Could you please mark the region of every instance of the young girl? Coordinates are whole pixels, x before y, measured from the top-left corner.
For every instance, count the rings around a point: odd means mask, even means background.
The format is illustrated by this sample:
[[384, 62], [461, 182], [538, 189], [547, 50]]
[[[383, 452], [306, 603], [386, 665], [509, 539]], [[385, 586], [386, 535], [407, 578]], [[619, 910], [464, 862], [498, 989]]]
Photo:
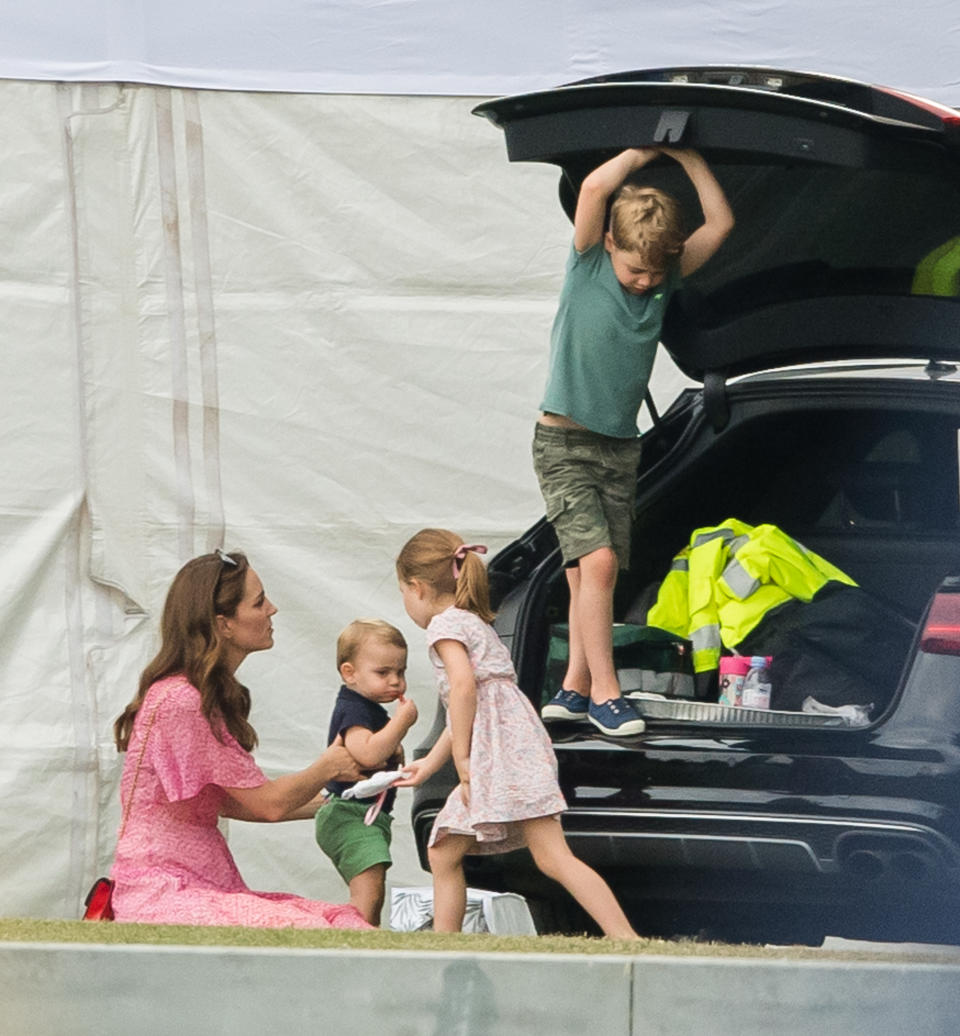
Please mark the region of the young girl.
[[466, 544], [456, 533], [428, 528], [416, 534], [403, 548], [395, 564], [406, 611], [415, 623], [425, 630], [440, 695], [447, 708], [447, 727], [427, 756], [404, 765], [411, 775], [397, 786], [419, 786], [452, 756], [460, 781], [436, 819], [430, 838], [428, 854], [434, 881], [434, 931], [460, 932], [466, 904], [466, 886], [462, 863], [466, 853], [500, 853], [527, 845], [539, 870], [564, 886], [610, 938], [637, 938], [605, 880], [570, 852], [559, 819], [566, 806], [557, 781], [557, 766], [550, 739], [526, 696], [520, 691], [508, 651], [493, 631], [486, 569], [478, 556], [486, 547]]

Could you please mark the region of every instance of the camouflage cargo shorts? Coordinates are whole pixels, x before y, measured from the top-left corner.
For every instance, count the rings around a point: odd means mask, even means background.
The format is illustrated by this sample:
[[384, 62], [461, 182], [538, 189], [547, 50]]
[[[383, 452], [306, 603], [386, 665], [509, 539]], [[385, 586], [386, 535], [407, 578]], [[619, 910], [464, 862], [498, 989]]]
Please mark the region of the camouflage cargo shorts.
[[532, 447], [534, 466], [546, 507], [546, 516], [556, 531], [565, 565], [569, 566], [588, 553], [609, 546], [616, 554], [621, 569], [629, 568], [632, 522], [635, 514], [636, 474], [640, 456], [640, 438], [624, 439], [608, 437], [587, 430], [549, 426], [537, 423]]

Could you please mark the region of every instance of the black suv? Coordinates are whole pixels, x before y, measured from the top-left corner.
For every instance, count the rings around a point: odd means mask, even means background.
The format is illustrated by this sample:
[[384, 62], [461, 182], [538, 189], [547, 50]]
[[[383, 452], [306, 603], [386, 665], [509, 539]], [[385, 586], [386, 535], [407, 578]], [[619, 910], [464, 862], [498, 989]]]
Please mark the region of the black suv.
[[[693, 530], [721, 525], [732, 516], [751, 525], [772, 524], [852, 577], [863, 600], [843, 659], [823, 662], [803, 695], [839, 707], [856, 674], [866, 723], [851, 726], [841, 714], [813, 714], [776, 686], [770, 712], [724, 706], [689, 677], [689, 643], [651, 633], [644, 662], [623, 656], [622, 683], [648, 721], [645, 734], [608, 739], [584, 722], [551, 724], [568, 811], [562, 822], [574, 852], [605, 874], [639, 929], [660, 934], [714, 933], [716, 937], [817, 942], [824, 936], [960, 941], [960, 580], [960, 481], [958, 477], [960, 315], [960, 113], [904, 94], [841, 79], [767, 69], [706, 67], [632, 72], [482, 104], [475, 110], [504, 131], [511, 161], [546, 161], [560, 166], [560, 202], [571, 217], [582, 177], [606, 158], [627, 146], [693, 147], [705, 155], [732, 202], [738, 225], [719, 253], [684, 284], [667, 313], [662, 343], [684, 374], [696, 382], [659, 415], [648, 398], [653, 426], [642, 438], [632, 565], [616, 587], [615, 617], [642, 631], [647, 608]], [[552, 527], [543, 519], [493, 559], [489, 568], [499, 610], [496, 628], [512, 652], [521, 686], [538, 707], [557, 690], [553, 648], [561, 639], [569, 599]], [[526, 894], [544, 926], [565, 931], [586, 925], [567, 896], [536, 872], [524, 852], [467, 859], [470, 885]], [[429, 828], [454, 779], [449, 769], [416, 791], [412, 819], [423, 862]], [[643, 170], [644, 178], [674, 193], [696, 217], [697, 199], [676, 163], [664, 157]], [[783, 617], [796, 631], [798, 608]], [[440, 714], [424, 751], [444, 723]]]

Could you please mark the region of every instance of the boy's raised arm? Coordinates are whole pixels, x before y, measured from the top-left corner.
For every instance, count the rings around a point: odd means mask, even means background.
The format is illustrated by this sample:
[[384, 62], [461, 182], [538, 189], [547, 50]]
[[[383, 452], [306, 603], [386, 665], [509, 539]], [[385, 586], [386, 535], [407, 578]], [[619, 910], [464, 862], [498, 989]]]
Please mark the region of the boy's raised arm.
[[619, 187], [631, 172], [647, 164], [660, 152], [658, 148], [638, 148], [625, 150], [594, 169], [583, 181], [579, 193], [574, 222], [574, 246], [580, 254], [602, 240], [605, 230], [607, 203], [609, 198]]
[[695, 187], [704, 216], [704, 223], [686, 239], [681, 260], [681, 272], [685, 277], [707, 262], [719, 248], [734, 226], [734, 215], [723, 191], [703, 157], [696, 151], [685, 149], [663, 149], [663, 153], [670, 156], [680, 164]]
[[371, 769], [380, 767], [386, 764], [400, 746], [404, 736], [417, 719], [417, 708], [411, 700], [404, 697], [399, 699], [396, 712], [386, 725], [376, 732], [360, 726], [351, 727], [344, 733], [344, 743], [350, 753], [362, 767]]

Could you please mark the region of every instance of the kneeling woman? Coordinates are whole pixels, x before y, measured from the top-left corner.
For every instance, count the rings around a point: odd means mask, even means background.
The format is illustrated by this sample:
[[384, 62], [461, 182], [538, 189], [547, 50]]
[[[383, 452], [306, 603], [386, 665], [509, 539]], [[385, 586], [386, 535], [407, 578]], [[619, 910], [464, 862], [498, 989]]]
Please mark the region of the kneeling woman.
[[121, 782], [122, 822], [111, 876], [114, 880], [113, 907], [117, 921], [183, 924], [370, 928], [354, 907], [333, 905], [284, 893], [255, 892], [246, 887], [217, 824], [220, 817], [269, 822], [313, 817], [322, 787], [331, 779], [357, 780], [361, 774], [343, 745], [335, 743], [307, 769], [268, 781], [250, 755], [258, 736], [249, 722], [250, 695], [234, 673], [247, 654], [273, 646], [272, 617], [276, 611], [244, 554], [219, 552], [192, 559], [177, 574], [168, 593], [162, 619], [162, 647], [141, 677], [139, 691], [113, 726], [117, 748], [127, 753]]

